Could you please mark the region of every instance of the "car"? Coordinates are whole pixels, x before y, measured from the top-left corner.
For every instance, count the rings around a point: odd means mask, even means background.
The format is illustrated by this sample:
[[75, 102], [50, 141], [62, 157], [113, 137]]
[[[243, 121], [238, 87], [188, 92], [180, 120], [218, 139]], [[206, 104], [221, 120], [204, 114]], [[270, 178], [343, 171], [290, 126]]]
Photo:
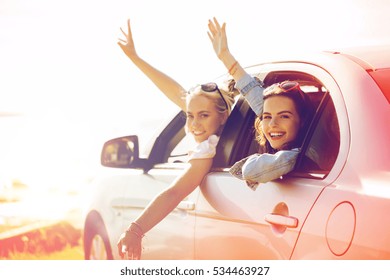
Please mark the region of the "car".
[[[300, 155], [293, 171], [276, 180], [260, 185], [254, 192], [244, 182], [232, 176], [228, 171], [235, 162], [259, 151], [253, 127], [255, 116], [246, 101], [241, 96], [236, 102], [220, 138], [212, 168], [199, 186], [179, 204], [173, 212], [146, 234], [143, 240], [142, 259], [199, 260], [248, 260], [252, 259], [291, 260], [390, 259], [390, 220], [387, 216], [390, 208], [390, 46], [361, 46], [306, 54], [267, 61], [246, 68], [247, 72], [263, 81], [266, 86], [286, 80], [297, 80], [316, 106], [316, 111], [302, 146]], [[141, 153], [138, 135], [123, 136], [107, 141], [102, 148], [101, 159], [105, 172], [94, 181], [89, 194], [90, 202], [85, 211], [83, 236], [85, 259], [119, 259], [116, 244], [120, 236], [128, 226], [145, 208], [154, 196], [167, 187], [186, 166], [186, 152], [193, 144], [183, 131], [186, 118], [184, 112], [179, 111], [153, 136], [152, 144]], [[229, 79], [230, 75], [226, 74], [216, 79], [217, 83]], [[316, 164], [306, 164], [313, 160]]]

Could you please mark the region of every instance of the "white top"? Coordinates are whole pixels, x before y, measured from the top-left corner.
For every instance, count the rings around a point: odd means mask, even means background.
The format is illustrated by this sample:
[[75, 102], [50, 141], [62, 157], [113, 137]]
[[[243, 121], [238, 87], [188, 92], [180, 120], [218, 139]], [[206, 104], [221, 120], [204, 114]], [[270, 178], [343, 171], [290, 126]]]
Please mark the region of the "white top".
[[215, 156], [216, 152], [216, 147], [220, 138], [216, 135], [210, 135], [208, 139], [200, 143], [188, 152], [188, 161], [195, 159], [213, 158]]

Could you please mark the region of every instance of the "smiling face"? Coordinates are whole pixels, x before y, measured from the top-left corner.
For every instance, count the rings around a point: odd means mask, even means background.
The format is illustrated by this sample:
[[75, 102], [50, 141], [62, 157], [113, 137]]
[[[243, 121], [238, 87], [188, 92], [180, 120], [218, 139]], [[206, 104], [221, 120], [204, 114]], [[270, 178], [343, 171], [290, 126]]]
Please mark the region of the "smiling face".
[[186, 127], [187, 133], [191, 133], [194, 137], [196, 142], [200, 143], [208, 139], [208, 137], [214, 134], [218, 134], [221, 130], [222, 126], [225, 122], [224, 114], [218, 112], [215, 104], [212, 100], [204, 96], [200, 95], [193, 95], [187, 99], [187, 116]]
[[295, 140], [299, 131], [301, 121], [299, 115], [297, 111], [294, 102], [290, 98], [283, 96], [272, 96], [264, 101], [264, 106], [261, 125], [262, 130], [271, 147], [277, 150], [282, 149], [286, 144]]

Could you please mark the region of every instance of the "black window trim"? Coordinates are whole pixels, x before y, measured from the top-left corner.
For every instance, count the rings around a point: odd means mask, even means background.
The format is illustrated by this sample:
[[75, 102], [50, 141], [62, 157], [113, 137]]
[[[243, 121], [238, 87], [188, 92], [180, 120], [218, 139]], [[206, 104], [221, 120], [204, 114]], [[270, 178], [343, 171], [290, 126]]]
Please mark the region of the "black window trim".
[[327, 171], [321, 172], [311, 172], [303, 171], [299, 170], [304, 160], [306, 152], [312, 139], [314, 133], [318, 125], [322, 115], [328, 103], [331, 98], [329, 92], [325, 92], [325, 93], [318, 107], [313, 120], [310, 125], [307, 133], [304, 139], [302, 147], [293, 171], [286, 176], [293, 177], [305, 178], [309, 179], [322, 180], [326, 178], [330, 171], [326, 172]]

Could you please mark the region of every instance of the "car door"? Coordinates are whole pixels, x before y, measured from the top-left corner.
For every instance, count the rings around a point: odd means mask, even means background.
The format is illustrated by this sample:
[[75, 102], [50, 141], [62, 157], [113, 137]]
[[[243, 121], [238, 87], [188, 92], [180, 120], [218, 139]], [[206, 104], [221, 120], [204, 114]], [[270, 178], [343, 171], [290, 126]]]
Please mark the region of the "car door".
[[[154, 260], [161, 259], [192, 259], [194, 255], [193, 250], [193, 239], [195, 219], [193, 212], [199, 189], [197, 189], [188, 196], [167, 216], [147, 233], [143, 239], [143, 250], [142, 259], [150, 259]], [[142, 174], [136, 179], [139, 184], [135, 182], [129, 182], [129, 184], [137, 184], [137, 187], [129, 186], [126, 192], [126, 198], [123, 199], [124, 206], [124, 224], [128, 226], [146, 207], [151, 201], [155, 197], [169, 186], [183, 171], [185, 163], [165, 163], [154, 166], [147, 174]]]
[[[333, 180], [333, 176], [327, 177], [334, 163], [335, 155], [322, 170], [312, 170], [306, 167], [307, 163], [317, 159], [307, 159], [307, 155], [311, 155], [317, 150], [310, 150], [311, 146], [303, 146], [302, 159], [298, 161], [302, 168], [280, 179], [263, 184], [253, 191], [242, 181], [233, 177], [227, 172], [227, 168], [216, 169], [206, 177], [201, 187], [201, 194], [197, 203], [197, 215], [195, 239], [195, 253], [197, 259], [290, 259], [302, 227], [311, 209], [325, 187]], [[279, 81], [287, 79], [294, 80], [304, 79], [309, 80], [315, 77], [307, 74], [313, 67], [305, 68], [295, 73], [297, 66], [289, 64], [280, 72], [274, 70], [265, 74], [271, 80]], [[334, 112], [334, 108], [329, 95], [325, 91], [321, 98], [316, 117], [313, 121], [313, 125], [308, 134], [306, 142], [312, 137], [322, 137], [314, 133], [317, 126], [324, 126], [324, 112]], [[239, 147], [231, 150], [234, 158], [236, 149], [248, 150], [248, 154], [254, 153], [247, 148], [251, 141], [243, 141], [242, 136], [233, 139]], [[254, 122], [250, 117], [250, 112], [246, 112], [246, 117], [237, 121], [235, 127], [241, 127]], [[253, 135], [248, 130], [236, 132], [253, 141]], [[338, 144], [335, 142], [336, 149], [333, 153], [338, 153]], [[246, 155], [241, 154], [234, 160], [238, 160]], [[332, 89], [337, 90], [332, 81]], [[321, 71], [329, 80], [329, 76]]]
[[[344, 85], [342, 92], [345, 100], [347, 112], [337, 111], [340, 122], [340, 151], [333, 170], [339, 163], [343, 163], [342, 171], [339, 177], [323, 191], [307, 218], [293, 253], [292, 259], [303, 259], [386, 260], [390, 260], [390, 220], [387, 215], [390, 211], [390, 149], [388, 144], [390, 140], [390, 104], [383, 94], [390, 89], [390, 68], [363, 72], [359, 75], [348, 76], [348, 84]], [[309, 146], [318, 146], [318, 137], [312, 140]], [[371, 80], [368, 75], [372, 76], [379, 75], [375, 80]], [[352, 88], [348, 85], [358, 85], [357, 89]], [[339, 159], [348, 158], [345, 162]]]
[[[185, 136], [184, 128], [185, 116], [183, 112], [177, 115], [163, 130], [156, 138], [145, 165], [146, 169], [140, 172], [135, 176], [127, 178], [126, 196], [122, 199], [123, 218], [125, 226], [124, 230], [135, 218], [141, 214], [151, 201], [161, 192], [171, 185], [172, 182], [181, 174], [186, 166], [187, 152], [193, 143], [190, 135]], [[194, 257], [193, 248], [193, 238], [195, 218], [193, 211], [199, 190], [197, 189], [187, 197], [165, 218], [147, 233], [143, 240], [143, 250], [142, 259], [191, 259]]]

